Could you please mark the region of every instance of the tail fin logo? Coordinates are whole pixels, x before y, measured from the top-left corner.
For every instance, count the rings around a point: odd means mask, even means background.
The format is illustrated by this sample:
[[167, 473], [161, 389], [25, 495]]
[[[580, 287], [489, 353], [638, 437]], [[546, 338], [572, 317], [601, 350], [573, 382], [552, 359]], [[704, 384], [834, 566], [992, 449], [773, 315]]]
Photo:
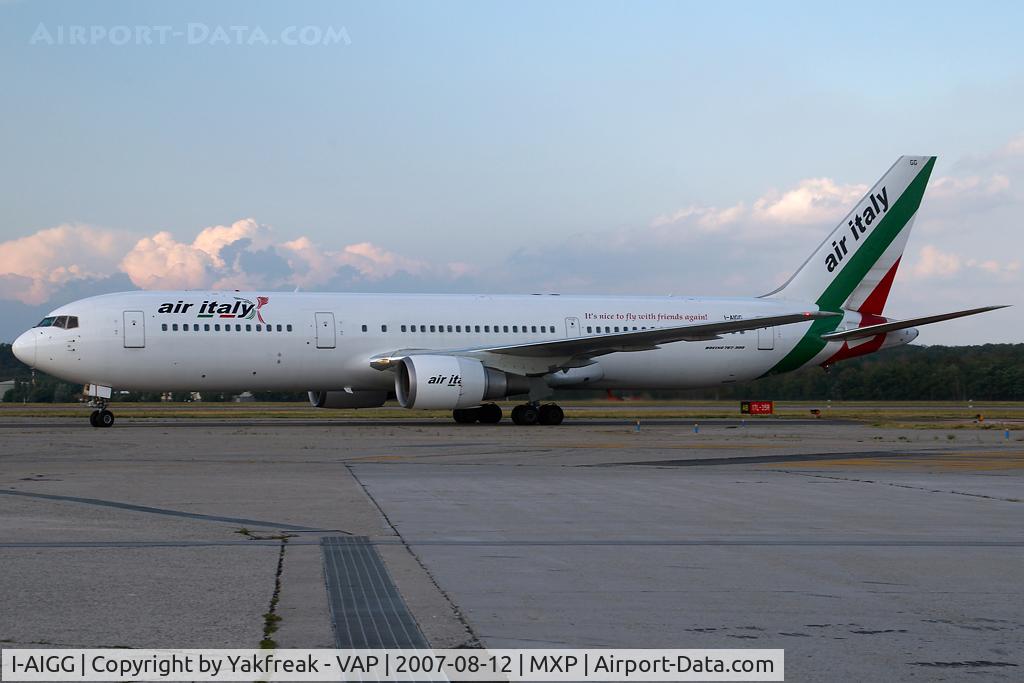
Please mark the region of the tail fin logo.
[[[881, 219], [888, 209], [890, 205], [886, 187], [884, 185], [879, 192], [870, 194], [869, 198], [870, 202], [862, 211], [858, 211], [852, 220], [847, 221], [854, 242], [858, 242], [865, 236], [872, 224]], [[825, 263], [827, 271], [833, 273], [850, 251], [847, 245], [847, 237], [843, 236], [837, 240], [832, 241], [832, 253], [826, 254]]]

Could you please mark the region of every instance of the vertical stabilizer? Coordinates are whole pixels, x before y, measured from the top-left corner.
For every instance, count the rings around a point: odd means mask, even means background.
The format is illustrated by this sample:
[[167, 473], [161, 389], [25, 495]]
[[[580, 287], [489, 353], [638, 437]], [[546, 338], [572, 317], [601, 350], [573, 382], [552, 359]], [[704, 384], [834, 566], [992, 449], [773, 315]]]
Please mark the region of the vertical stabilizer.
[[844, 308], [877, 315], [881, 313], [935, 162], [935, 156], [902, 156], [868, 192], [782, 287], [765, 296], [815, 302], [824, 310], [839, 311]]

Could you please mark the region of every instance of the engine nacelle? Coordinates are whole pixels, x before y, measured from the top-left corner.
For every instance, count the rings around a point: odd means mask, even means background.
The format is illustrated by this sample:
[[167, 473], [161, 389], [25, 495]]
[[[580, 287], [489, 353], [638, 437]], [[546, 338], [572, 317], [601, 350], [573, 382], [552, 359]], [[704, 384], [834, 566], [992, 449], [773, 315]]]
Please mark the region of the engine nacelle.
[[309, 399], [313, 407], [329, 409], [344, 409], [377, 407], [383, 405], [389, 393], [385, 391], [356, 391], [352, 392], [344, 391], [308, 391]]
[[527, 378], [486, 367], [479, 361], [469, 358], [440, 355], [416, 355], [402, 358], [399, 362], [396, 374], [395, 386], [397, 398], [402, 407], [421, 409], [449, 409], [474, 407], [484, 401], [502, 398], [511, 394], [526, 393], [530, 390]]

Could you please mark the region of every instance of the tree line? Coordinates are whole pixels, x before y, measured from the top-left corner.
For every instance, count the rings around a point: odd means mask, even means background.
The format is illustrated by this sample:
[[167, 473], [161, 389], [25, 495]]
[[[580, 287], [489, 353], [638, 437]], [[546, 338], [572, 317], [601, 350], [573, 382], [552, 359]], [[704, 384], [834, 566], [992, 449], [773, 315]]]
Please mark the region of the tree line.
[[[815, 367], [745, 383], [688, 391], [626, 392], [639, 397], [659, 399], [872, 400], [941, 400], [946, 401], [991, 400], [1007, 401], [1024, 400], [1024, 344], [988, 344], [979, 346], [954, 347], [940, 346], [904, 346], [837, 363], [828, 371]], [[0, 381], [15, 378], [15, 386], [3, 395], [4, 402], [67, 402], [77, 400], [82, 388], [29, 368], [14, 357], [9, 344], [0, 344]], [[306, 400], [305, 392], [254, 392], [256, 400], [283, 401]], [[133, 392], [119, 395], [116, 400], [133, 401], [155, 401], [161, 399], [161, 393]], [[203, 393], [203, 401], [231, 401], [230, 394]], [[563, 398], [584, 397], [580, 392], [559, 392]], [[188, 400], [189, 393], [174, 393], [173, 400]], [[600, 397], [603, 392], [588, 392], [587, 396]]]

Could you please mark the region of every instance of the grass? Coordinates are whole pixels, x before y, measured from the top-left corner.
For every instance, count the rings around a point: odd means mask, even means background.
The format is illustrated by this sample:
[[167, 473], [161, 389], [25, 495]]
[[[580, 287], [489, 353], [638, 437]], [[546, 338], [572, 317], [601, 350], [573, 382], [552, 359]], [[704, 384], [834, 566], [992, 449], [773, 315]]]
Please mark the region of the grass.
[[[956, 423], [962, 427], [973, 426], [976, 415], [981, 414], [986, 419], [977, 426], [990, 427], [992, 422], [1024, 419], [1024, 404], [1012, 402], [965, 403], [943, 402], [781, 402], [776, 402], [776, 414], [768, 419], [810, 419], [812, 409], [820, 409], [822, 418], [835, 418], [864, 422], [887, 427], [949, 426]], [[324, 410], [312, 408], [306, 403], [115, 403], [110, 406], [121, 418], [144, 419], [297, 419], [308, 420], [371, 419], [376, 420], [450, 418], [450, 410], [409, 411], [393, 404], [371, 409]], [[673, 418], [691, 420], [745, 417], [752, 422], [767, 419], [762, 416], [741, 416], [738, 401], [594, 401], [560, 401], [568, 417], [634, 420]], [[0, 404], [0, 418], [30, 417], [83, 418], [89, 410], [82, 404], [6, 404]], [[501, 402], [506, 415], [517, 402]]]

